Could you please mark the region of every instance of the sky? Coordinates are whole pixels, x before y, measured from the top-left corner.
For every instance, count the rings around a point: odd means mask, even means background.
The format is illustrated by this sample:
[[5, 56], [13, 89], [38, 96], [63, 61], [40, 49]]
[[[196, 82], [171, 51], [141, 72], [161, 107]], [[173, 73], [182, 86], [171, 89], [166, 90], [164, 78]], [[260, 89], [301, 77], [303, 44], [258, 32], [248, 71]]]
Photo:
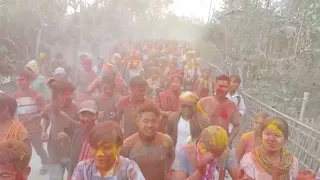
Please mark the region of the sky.
[[[206, 21], [208, 19], [209, 11], [210, 4], [211, 0], [174, 0], [174, 3], [170, 6], [170, 10], [172, 10], [176, 14], [179, 16], [183, 16], [190, 17]], [[220, 6], [221, 8], [221, 4], [222, 0], [212, 0], [212, 8], [219, 9]]]
[[[210, 3], [212, 2], [212, 8], [219, 9], [219, 7], [221, 7], [222, 0], [174, 0], [172, 5], [170, 5], [169, 9], [179, 16], [182, 16], [189, 17], [205, 21], [208, 19]], [[94, 0], [87, 0], [88, 3], [90, 3], [94, 2]]]

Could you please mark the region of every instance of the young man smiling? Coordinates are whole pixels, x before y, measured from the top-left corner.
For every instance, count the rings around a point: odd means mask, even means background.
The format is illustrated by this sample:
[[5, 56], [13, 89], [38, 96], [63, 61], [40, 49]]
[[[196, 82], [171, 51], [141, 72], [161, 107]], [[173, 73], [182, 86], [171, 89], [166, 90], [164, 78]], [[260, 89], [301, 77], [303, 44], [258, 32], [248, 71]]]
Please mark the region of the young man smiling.
[[116, 112], [115, 119], [119, 124], [123, 123], [123, 130], [124, 138], [126, 138], [138, 132], [137, 122], [136, 113], [135, 115], [136, 110], [140, 108], [140, 107], [149, 106], [156, 106], [154, 101], [149, 98], [145, 97], [147, 85], [147, 83], [143, 78], [142, 76], [135, 76], [137, 77], [133, 77], [130, 81], [130, 93], [128, 96], [124, 96], [121, 98], [119, 100], [116, 104]]
[[160, 117], [160, 112], [158, 108], [154, 106], [145, 106], [140, 108], [137, 112], [138, 118], [138, 126], [139, 132], [127, 138], [124, 143], [121, 153], [124, 157], [134, 160], [139, 166], [146, 179], [147, 180], [167, 180], [171, 179], [171, 167], [174, 160], [175, 156], [174, 146], [172, 140], [168, 135], [158, 132], [157, 131], [159, 127]]

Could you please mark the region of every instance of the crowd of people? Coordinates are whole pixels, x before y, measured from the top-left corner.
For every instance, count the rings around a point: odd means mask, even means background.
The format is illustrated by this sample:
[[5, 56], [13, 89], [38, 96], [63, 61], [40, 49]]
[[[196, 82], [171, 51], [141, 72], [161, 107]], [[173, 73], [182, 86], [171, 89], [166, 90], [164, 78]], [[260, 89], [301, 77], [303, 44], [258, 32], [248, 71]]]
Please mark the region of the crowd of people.
[[[220, 75], [214, 77], [210, 68], [202, 69], [200, 55], [186, 43], [158, 40], [160, 41], [122, 42], [114, 46], [108, 58], [99, 57], [96, 67], [92, 55], [84, 53], [79, 56], [80, 69], [76, 70], [67, 65], [62, 54], [56, 55], [52, 63], [47, 62], [45, 55], [41, 55], [41, 63], [34, 60], [28, 62], [17, 74], [16, 81], [18, 89], [11, 97], [3, 92], [0, 93], [0, 179], [27, 180], [31, 170], [30, 163], [31, 156], [39, 155], [42, 165], [40, 175], [49, 174], [49, 180], [63, 180], [66, 173], [68, 180], [200, 180], [221, 180], [225, 179], [242, 180], [308, 180], [315, 179], [315, 174], [308, 170], [299, 171], [298, 161], [286, 148], [289, 136], [288, 124], [283, 118], [271, 116], [266, 112], [257, 112], [252, 131], [242, 134], [238, 134], [246, 113], [245, 101], [237, 91], [242, 80], [236, 75]], [[237, 136], [241, 136], [240, 141], [236, 142]], [[32, 154], [33, 147], [37, 154]], [[43, 147], [47, 142], [47, 150]]]

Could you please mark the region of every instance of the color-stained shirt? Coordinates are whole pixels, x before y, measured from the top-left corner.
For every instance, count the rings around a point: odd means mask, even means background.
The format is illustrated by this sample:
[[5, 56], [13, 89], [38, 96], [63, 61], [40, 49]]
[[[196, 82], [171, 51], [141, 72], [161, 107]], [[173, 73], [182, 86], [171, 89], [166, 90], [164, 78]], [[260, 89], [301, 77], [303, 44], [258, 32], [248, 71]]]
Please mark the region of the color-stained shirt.
[[18, 105], [17, 109], [16, 114], [19, 120], [23, 123], [29, 134], [30, 135], [36, 134], [40, 134], [41, 132], [41, 117], [39, 116], [32, 119], [29, 119], [34, 115], [42, 112], [46, 105], [45, 99], [43, 97], [41, 93], [32, 89], [31, 89], [27, 91], [17, 91], [13, 96], [14, 99], [16, 99]]
[[[172, 90], [169, 89], [165, 91], [160, 93], [158, 97], [157, 102], [159, 108], [164, 111], [169, 111], [176, 112], [178, 111], [180, 106], [179, 99], [180, 93], [176, 94], [174, 94]], [[164, 133], [167, 125], [168, 116], [162, 116], [160, 126], [160, 131]]]
[[37, 76], [33, 81], [31, 85], [32, 89], [33, 89], [41, 93], [45, 100], [48, 101], [50, 100], [50, 91], [46, 84], [46, 79], [45, 77], [41, 75], [37, 75]]
[[[192, 175], [192, 173], [196, 171], [197, 159], [196, 150], [196, 146], [193, 144], [188, 144], [177, 152], [176, 157], [175, 163], [173, 165], [172, 169], [178, 171], [182, 171], [186, 173], [188, 177]], [[226, 156], [224, 159], [224, 168], [227, 170], [238, 168], [238, 164], [235, 156], [232, 151], [228, 148]], [[221, 164], [221, 159], [219, 158], [217, 164]], [[219, 169], [217, 169], [218, 173]], [[220, 176], [216, 176], [214, 177], [218, 177]], [[217, 168], [219, 168], [218, 165]]]
[[319, 169], [316, 176], [315, 180], [320, 180], [320, 167]]
[[0, 135], [0, 143], [3, 142], [11, 140], [17, 140], [24, 141], [27, 137], [28, 139], [28, 133], [26, 129], [24, 127], [21, 122], [13, 120], [13, 121], [7, 132], [1, 132]]
[[116, 108], [116, 104], [121, 97], [120, 94], [116, 93], [114, 93], [112, 97], [107, 97], [104, 95], [99, 95], [95, 96], [92, 98], [96, 103], [98, 107], [98, 114], [99, 112], [98, 118], [98, 122], [102, 122], [108, 120], [112, 120], [115, 118]]
[[[48, 105], [45, 109], [42, 114], [42, 116], [45, 120], [50, 122], [51, 126], [50, 130], [49, 131], [49, 137], [47, 146], [49, 156], [51, 163], [55, 163], [62, 159], [63, 158], [70, 157], [71, 142], [71, 138], [69, 138], [70, 142], [58, 140], [57, 137], [58, 133], [63, 132], [64, 132], [64, 128], [58, 121], [52, 111], [52, 109], [51, 105]], [[68, 107], [64, 107], [60, 110], [67, 114], [70, 118], [76, 121], [79, 121], [78, 113], [79, 109], [77, 105], [73, 104]]]
[[171, 165], [169, 161], [170, 156], [174, 157], [173, 150], [174, 146], [172, 140], [168, 135], [158, 132], [155, 137], [154, 141], [150, 144], [147, 145], [143, 143], [139, 137], [139, 134], [137, 133], [131, 136], [125, 140], [122, 148], [121, 155], [130, 159], [136, 162], [139, 166], [146, 180], [164, 180], [166, 175], [167, 171]]
[[255, 139], [254, 132], [252, 131], [250, 132], [246, 132], [248, 133], [243, 134], [240, 140], [240, 142], [241, 140], [243, 144], [244, 142], [245, 151], [243, 152], [247, 153], [252, 151], [255, 147], [255, 141], [254, 143]]
[[110, 170], [105, 177], [102, 177], [98, 170], [97, 170], [95, 162], [93, 159], [89, 159], [84, 161], [79, 162], [74, 171], [72, 176], [72, 180], [145, 180], [145, 179], [138, 165], [133, 161], [124, 157], [120, 156], [119, 159], [119, 166], [120, 164], [119, 170], [115, 174], [113, 169]]
[[86, 141], [82, 143], [82, 145], [80, 153], [78, 160], [78, 162], [88, 159], [92, 158], [91, 157], [90, 150], [90, 146], [88, 142], [89, 141]]

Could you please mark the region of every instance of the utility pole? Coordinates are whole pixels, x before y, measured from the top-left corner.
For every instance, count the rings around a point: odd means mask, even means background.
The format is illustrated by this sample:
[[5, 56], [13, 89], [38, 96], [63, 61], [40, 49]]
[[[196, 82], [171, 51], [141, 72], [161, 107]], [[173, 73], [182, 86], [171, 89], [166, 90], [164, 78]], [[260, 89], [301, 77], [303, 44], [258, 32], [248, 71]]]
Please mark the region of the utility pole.
[[207, 25], [211, 19], [212, 5], [213, 0], [210, 0], [209, 13], [207, 21]]

